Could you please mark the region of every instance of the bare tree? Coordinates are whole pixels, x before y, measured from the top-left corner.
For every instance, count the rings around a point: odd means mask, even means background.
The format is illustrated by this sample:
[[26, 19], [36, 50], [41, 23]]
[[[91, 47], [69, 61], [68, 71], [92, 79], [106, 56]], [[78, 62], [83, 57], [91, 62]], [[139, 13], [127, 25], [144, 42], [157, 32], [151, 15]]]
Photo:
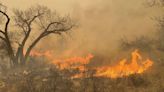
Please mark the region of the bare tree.
[[[20, 39], [18, 39], [14, 42], [18, 44], [18, 46], [13, 46], [12, 43], [12, 39], [9, 34], [10, 32], [11, 26], [9, 25], [11, 20], [10, 16], [6, 13], [6, 9], [4, 10], [1, 9], [0, 12], [3, 16], [0, 16], [0, 19], [2, 20], [1, 18], [5, 18], [4, 21], [4, 28], [1, 23], [0, 30], [0, 39], [5, 42], [7, 48], [6, 49], [6, 50], [8, 53], [10, 59], [11, 59], [13, 67], [21, 64], [25, 65], [26, 62], [32, 50], [37, 44], [40, 41], [51, 34], [56, 34], [60, 35], [64, 32], [71, 30], [74, 25], [69, 17], [60, 17], [57, 13], [52, 11], [46, 7], [45, 6], [41, 6], [37, 5], [39, 6], [32, 7], [24, 11], [16, 9], [14, 11], [14, 16], [13, 20], [17, 28], [18, 32], [22, 33], [20, 37]], [[29, 39], [32, 37], [36, 38], [33, 40]], [[35, 34], [33, 36], [32, 32], [34, 32], [35, 30]], [[14, 32], [13, 35], [16, 35], [16, 32]], [[30, 40], [30, 43], [27, 43], [28, 40]], [[3, 28], [5, 29], [3, 31], [2, 27]], [[1, 4], [0, 6], [2, 6]], [[9, 28], [10, 26], [10, 30]], [[28, 48], [25, 48], [26, 47]]]

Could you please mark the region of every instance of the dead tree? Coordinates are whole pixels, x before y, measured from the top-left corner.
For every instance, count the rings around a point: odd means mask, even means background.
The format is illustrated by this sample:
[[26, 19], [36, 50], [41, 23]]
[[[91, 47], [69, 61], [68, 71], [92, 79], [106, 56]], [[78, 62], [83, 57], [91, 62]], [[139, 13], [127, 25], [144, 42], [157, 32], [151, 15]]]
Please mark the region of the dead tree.
[[[69, 17], [61, 17], [51, 10], [44, 6], [38, 6], [32, 7], [24, 11], [16, 9], [14, 11], [14, 18], [12, 18], [16, 28], [18, 32], [22, 33], [20, 39], [17, 39], [16, 43], [19, 45], [15, 46], [12, 46], [12, 42], [11, 39], [12, 39], [9, 35], [9, 33], [12, 28], [9, 24], [11, 19], [9, 15], [4, 11], [2, 9], [0, 10], [0, 14], [2, 14], [0, 20], [2, 18], [6, 18], [4, 20], [4, 27], [0, 26], [0, 39], [5, 42], [7, 48], [6, 49], [6, 50], [8, 53], [10, 59], [11, 59], [13, 67], [14, 66], [21, 65], [25, 65], [28, 58], [32, 50], [37, 44], [40, 41], [51, 34], [55, 34], [60, 35], [65, 32], [70, 31], [74, 26], [74, 25]], [[36, 38], [29, 43], [26, 42], [33, 36]], [[35, 33], [34, 35], [31, 33], [35, 31]], [[12, 35], [16, 35], [15, 33]], [[3, 27], [4, 29], [4, 30], [2, 29]], [[25, 48], [26, 47], [28, 48]]]

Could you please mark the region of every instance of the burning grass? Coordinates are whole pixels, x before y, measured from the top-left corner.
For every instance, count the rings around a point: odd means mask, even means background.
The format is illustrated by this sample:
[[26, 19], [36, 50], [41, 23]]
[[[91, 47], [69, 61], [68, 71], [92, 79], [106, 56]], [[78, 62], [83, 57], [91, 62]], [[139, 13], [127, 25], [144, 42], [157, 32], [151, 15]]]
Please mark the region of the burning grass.
[[[164, 73], [159, 73], [159, 66], [155, 69], [156, 64], [153, 60], [149, 63], [150, 60], [141, 58], [141, 55], [140, 55], [138, 50], [135, 50], [132, 54], [131, 60], [123, 63], [120, 62], [123, 60], [117, 61], [118, 63], [108, 66], [94, 67], [90, 68], [86, 66], [94, 57], [94, 56], [90, 54], [84, 57], [74, 57], [67, 59], [53, 59], [51, 52], [45, 52], [50, 54], [42, 54], [37, 53], [38, 57], [39, 60], [30, 58], [32, 63], [25, 67], [18, 68], [17, 70], [13, 69], [14, 70], [6, 71], [0, 78], [0, 92], [139, 92], [163, 92], [164, 85], [163, 85], [162, 81], [164, 81], [162, 75]], [[124, 73], [118, 77], [111, 77], [111, 74], [105, 73], [111, 69], [115, 71], [126, 71], [131, 68], [132, 68], [135, 73], [129, 73], [129, 75], [124, 75]], [[55, 60], [58, 61], [58, 63], [51, 62], [50, 64], [47, 64], [47, 60], [41, 62], [39, 57], [43, 57], [43, 56], [47, 58], [46, 55], [48, 55], [51, 60]], [[121, 69], [125, 68], [125, 67], [117, 69], [117, 66], [118, 67], [122, 66], [131, 67], [123, 70]], [[68, 65], [64, 67], [60, 67], [63, 63]], [[134, 65], [137, 64], [137, 69], [135, 69], [135, 68], [131, 66]], [[140, 68], [144, 70], [143, 72], [139, 72], [137, 71], [141, 71]], [[161, 65], [160, 70], [164, 69]], [[36, 57], [33, 52], [33, 57], [37, 58]], [[103, 75], [97, 75], [95, 74], [100, 74], [103, 73]], [[102, 67], [108, 67], [107, 69], [105, 68], [105, 69]], [[70, 64], [69, 61], [73, 61]], [[84, 67], [82, 69], [78, 69], [82, 67]], [[59, 63], [60, 62], [61, 62], [60, 66]], [[150, 65], [146, 65], [148, 64], [152, 64]], [[117, 73], [115, 74], [119, 74], [121, 73]], [[102, 69], [101, 71], [99, 70]]]
[[[91, 69], [96, 71], [94, 75], [92, 76], [99, 77], [116, 78], [122, 77], [124, 76], [128, 76], [134, 74], [140, 74], [144, 72], [148, 69], [153, 65], [153, 60], [152, 62], [149, 58], [145, 60], [142, 59], [142, 57], [138, 51], [139, 50], [136, 50], [131, 53], [131, 61], [129, 62], [128, 63], [127, 59], [123, 59], [117, 62], [119, 62], [119, 63], [113, 66], [102, 66]], [[32, 52], [31, 56], [44, 56], [50, 60], [52, 64], [55, 64], [60, 70], [67, 69], [77, 69], [81, 72], [71, 77], [74, 78], [84, 77], [83, 73], [87, 70], [88, 70], [86, 66], [86, 65], [90, 63], [91, 59], [95, 56], [91, 54], [87, 54], [89, 55], [85, 57], [73, 57], [65, 59], [54, 59], [52, 54], [50, 54], [50, 52], [41, 53], [37, 52]]]
[[126, 76], [128, 76], [134, 74], [138, 74], [142, 73], [147, 70], [147, 69], [153, 65], [153, 61], [149, 60], [151, 59], [142, 60], [142, 56], [138, 53], [138, 50], [134, 50], [136, 51], [132, 52], [132, 58], [130, 62], [128, 64], [127, 59], [124, 59], [118, 62], [120, 63], [113, 66], [104, 66], [96, 69], [97, 71], [96, 76], [100, 76], [104, 77], [115, 78]]

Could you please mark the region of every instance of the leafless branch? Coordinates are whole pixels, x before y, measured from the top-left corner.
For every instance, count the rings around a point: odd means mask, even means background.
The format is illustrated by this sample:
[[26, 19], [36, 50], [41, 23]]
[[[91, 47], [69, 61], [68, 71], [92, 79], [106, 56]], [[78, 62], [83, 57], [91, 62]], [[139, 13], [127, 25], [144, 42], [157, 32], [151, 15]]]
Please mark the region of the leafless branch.
[[7, 20], [5, 24], [5, 31], [7, 34], [8, 29], [8, 25], [10, 21], [10, 18], [9, 17], [5, 12], [1, 11], [0, 12], [1, 13], [7, 18]]
[[6, 39], [4, 37], [0, 36], [0, 40], [1, 38], [4, 42]]
[[44, 14], [45, 13], [41, 13], [37, 12], [39, 13], [33, 17], [29, 22], [30, 26], [31, 24], [35, 19]]
[[1, 33], [4, 35], [5, 35], [5, 31], [4, 33], [1, 29], [0, 32]]
[[[31, 51], [37, 44], [40, 40], [46, 37], [51, 34], [56, 34], [61, 35], [62, 33], [72, 29], [74, 25], [72, 25], [68, 17], [62, 17], [56, 16], [56, 14], [46, 7], [38, 6], [40, 7], [30, 8], [24, 11], [19, 10], [15, 10], [14, 12], [15, 16], [14, 18], [16, 26], [21, 29], [17, 29], [20, 30], [24, 33], [22, 40], [23, 41], [17, 40], [12, 40], [11, 38], [11, 42], [8, 36], [8, 28], [10, 20], [9, 16], [4, 12], [0, 11], [0, 12], [6, 19], [4, 30], [0, 30], [0, 35], [0, 39], [4, 40], [7, 44], [7, 49], [10, 57], [13, 61], [13, 64], [15, 60], [16, 62], [17, 63], [22, 62], [26, 62], [27, 58], [29, 55]], [[31, 32], [34, 31], [33, 28], [33, 26], [41, 27], [38, 30], [37, 34], [35, 35], [36, 39], [33, 40], [31, 44], [26, 44], [30, 37], [32, 37], [32, 36]], [[11, 45], [13, 41], [18, 44], [18, 46], [17, 48], [13, 48]], [[23, 50], [25, 49], [25, 45], [27, 45], [27, 50], [23, 55]]]
[[44, 31], [48, 31], [51, 26], [55, 24], [60, 25], [58, 24], [64, 25], [60, 22], [53, 22], [49, 24], [48, 25]]

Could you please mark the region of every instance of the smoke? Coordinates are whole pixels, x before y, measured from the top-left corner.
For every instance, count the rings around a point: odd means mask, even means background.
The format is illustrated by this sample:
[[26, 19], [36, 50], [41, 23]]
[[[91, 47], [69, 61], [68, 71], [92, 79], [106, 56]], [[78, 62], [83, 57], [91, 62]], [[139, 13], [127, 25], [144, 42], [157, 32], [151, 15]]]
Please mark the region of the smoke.
[[[45, 5], [51, 8], [52, 10], [55, 9], [60, 13], [63, 14], [69, 14], [77, 23], [78, 27], [74, 28], [72, 32], [68, 34], [65, 34], [61, 37], [55, 37], [53, 36], [49, 37], [42, 42], [38, 45], [38, 48], [43, 50], [43, 48], [48, 49], [50, 49], [54, 51], [55, 55], [63, 55], [67, 56], [75, 54], [94, 53], [103, 55], [107, 55], [116, 50], [118, 47], [119, 40], [123, 37], [125, 37], [129, 39], [134, 39], [135, 37], [143, 35], [148, 36], [152, 36], [153, 33], [156, 29], [154, 22], [151, 18], [159, 14], [160, 14], [160, 10], [157, 8], [146, 7], [144, 4], [145, 1], [141, 0], [125, 0], [127, 1], [119, 0], [65, 0], [41, 0], [43, 1], [38, 0], [32, 1], [34, 0], [14, 0], [12, 1], [8, 0], [4, 0], [6, 1], [1, 1], [4, 2], [10, 9], [13, 8], [22, 8], [22, 9], [30, 7], [31, 5], [38, 4]], [[23, 4], [19, 6], [18, 7], [18, 2]]]
[[154, 20], [151, 19], [156, 16], [160, 13], [159, 9], [156, 8], [152, 9], [151, 7], [147, 7], [144, 5], [144, 1], [132, 0], [127, 0], [126, 2], [121, 0], [97, 0], [93, 1], [92, 0], [88, 1], [79, 1], [75, 3], [72, 5], [73, 9], [71, 13], [71, 15], [74, 19], [78, 21], [78, 28], [75, 29], [72, 34], [71, 39], [67, 38], [69, 39], [67, 46], [62, 49], [67, 49], [69, 50], [71, 55], [73, 54], [77, 54], [81, 52], [83, 53], [81, 54], [88, 53], [94, 53], [104, 55], [108, 55], [110, 54], [118, 48], [119, 40], [124, 37], [128, 39], [135, 39], [136, 37], [144, 35], [145, 36], [152, 36], [154, 32], [156, 29], [154, 21]]

